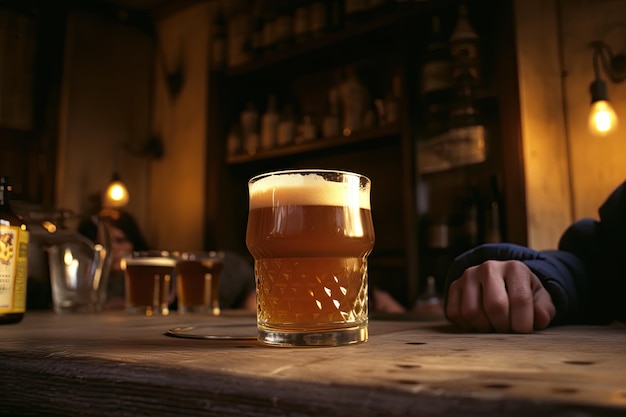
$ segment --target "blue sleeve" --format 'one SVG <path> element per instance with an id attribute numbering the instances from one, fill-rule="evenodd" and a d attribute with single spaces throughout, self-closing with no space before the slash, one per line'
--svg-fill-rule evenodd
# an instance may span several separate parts
<path id="1" fill-rule="evenodd" d="M 560 250 L 546 251 L 536 251 L 519 245 L 504 243 L 496 244 L 483 244 L 458 256 L 451 265 L 447 275 L 445 288 L 447 289 L 451 282 L 459 278 L 467 268 L 478 265 L 488 260 L 517 260 L 526 264 L 537 276 L 550 294 L 557 310 L 557 314 L 551 324 L 559 324 L 572 322 L 578 319 L 586 303 L 585 297 L 586 291 L 586 277 L 584 265 L 580 259 L 572 253 Z"/>
<path id="2" fill-rule="evenodd" d="M 588 277 L 587 290 L 588 303 L 585 315 L 586 320 L 591 323 L 609 323 L 615 320 L 626 322 L 626 305 L 624 301 L 626 292 L 626 265 L 624 261 L 626 252 L 626 191 L 623 185 L 616 189 L 599 210 L 599 220 L 589 218 L 580 220 L 571 225 L 562 236 L 559 243 L 559 249 L 575 254 L 584 263 Z"/>

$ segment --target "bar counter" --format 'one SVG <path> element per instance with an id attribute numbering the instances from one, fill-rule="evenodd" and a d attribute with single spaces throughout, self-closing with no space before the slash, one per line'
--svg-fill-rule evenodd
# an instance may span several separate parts
<path id="1" fill-rule="evenodd" d="M 444 321 L 425 321 L 409 316 L 374 316 L 370 321 L 370 340 L 365 343 L 340 347 L 290 348 L 265 346 L 252 339 L 216 340 L 173 336 L 200 337 L 210 335 L 254 336 L 254 316 L 227 311 L 220 317 L 172 314 L 166 317 L 139 317 L 120 312 L 94 315 L 61 315 L 50 312 L 28 312 L 21 323 L 0 327 L 0 414 L 13 417 L 30 415 L 53 416 L 387 416 L 609 416 L 626 415 L 626 328 L 622 325 L 557 327 L 527 335 L 458 333 Z"/>

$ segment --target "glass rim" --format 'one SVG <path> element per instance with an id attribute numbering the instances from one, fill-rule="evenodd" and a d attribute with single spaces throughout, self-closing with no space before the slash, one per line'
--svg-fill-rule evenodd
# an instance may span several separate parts
<path id="1" fill-rule="evenodd" d="M 147 249 L 143 250 L 134 251 L 124 258 L 176 258 L 180 256 L 180 253 L 177 251 L 164 250 L 156 249 Z"/>
<path id="2" fill-rule="evenodd" d="M 298 174 L 334 174 L 347 175 L 354 176 L 359 178 L 364 179 L 371 184 L 370 178 L 363 174 L 351 171 L 336 169 L 310 168 L 299 168 L 297 169 L 286 169 L 282 170 L 270 171 L 255 175 L 249 179 L 248 183 L 251 184 L 261 179 L 271 176 L 275 175 Z"/>
<path id="3" fill-rule="evenodd" d="M 206 251 L 198 250 L 196 251 L 184 251 L 180 253 L 179 260 L 185 261 L 194 260 L 219 260 L 223 261 L 225 258 L 225 252 L 220 250 L 208 250 Z"/>

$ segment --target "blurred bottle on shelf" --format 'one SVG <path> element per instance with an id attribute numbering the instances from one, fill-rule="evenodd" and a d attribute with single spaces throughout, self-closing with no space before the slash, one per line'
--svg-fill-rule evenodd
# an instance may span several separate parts
<path id="1" fill-rule="evenodd" d="M 327 6 L 326 2 L 319 0 L 313 0 L 309 7 L 309 21 L 310 33 L 313 38 L 317 38 L 323 36 L 327 30 L 328 22 L 328 17 Z"/>
<path id="2" fill-rule="evenodd" d="M 452 87 L 451 63 L 448 43 L 442 32 L 439 16 L 433 16 L 431 22 L 431 31 L 424 60 L 421 67 L 421 91 L 423 102 L 426 138 L 437 136 L 445 132 L 448 127 L 449 105 Z"/>
<path id="3" fill-rule="evenodd" d="M 479 38 L 470 23 L 466 4 L 461 3 L 458 8 L 457 23 L 449 39 L 452 59 L 452 75 L 455 89 L 455 93 L 450 114 L 450 125 L 453 130 L 451 138 L 455 144 L 451 157 L 451 165 L 460 165 L 484 162 L 487 157 L 487 138 L 478 98 L 480 82 L 479 59 Z"/>
<path id="4" fill-rule="evenodd" d="M 457 21 L 455 26 L 449 39 L 452 62 L 452 76 L 454 80 L 465 73 L 469 73 L 477 85 L 481 80 L 480 67 L 479 38 L 469 19 L 467 4 L 461 3 L 458 7 Z"/>
<path id="5" fill-rule="evenodd" d="M 250 39 L 252 27 L 251 20 L 251 15 L 247 13 L 238 13 L 234 15 L 227 15 L 226 24 L 226 63 L 229 67 L 233 67 L 245 64 L 251 59 L 250 47 Z"/>
<path id="6" fill-rule="evenodd" d="M 467 70 L 458 75 L 455 81 L 455 94 L 451 105 L 450 116 L 450 128 L 458 128 L 483 125 L 483 123 L 477 97 L 477 84 L 475 78 Z"/>
<path id="7" fill-rule="evenodd" d="M 261 120 L 260 143 L 261 150 L 269 150 L 275 147 L 277 138 L 277 132 L 279 120 L 279 115 L 277 109 L 276 95 L 269 95 L 266 110 L 262 116 Z"/>
<path id="8" fill-rule="evenodd" d="M 400 104 L 402 93 L 402 78 L 397 74 L 392 77 L 391 90 L 386 95 L 383 101 L 383 117 L 381 121 L 381 125 L 395 123 L 399 120 Z"/>
<path id="9" fill-rule="evenodd" d="M 254 0 L 251 9 L 251 26 L 250 35 L 248 43 L 248 47 L 251 58 L 258 58 L 264 53 L 263 44 L 263 29 L 264 25 L 263 14 L 263 4 L 262 0 Z"/>
<path id="10" fill-rule="evenodd" d="M 302 122 L 298 125 L 297 130 L 296 138 L 295 139 L 296 143 L 300 143 L 307 142 L 317 139 L 317 130 L 315 125 L 312 120 L 311 116 L 306 113 L 303 117 Z"/>
<path id="11" fill-rule="evenodd" d="M 466 4 L 461 3 L 458 7 L 457 23 L 449 39 L 452 62 L 452 75 L 456 93 L 451 114 L 451 127 L 465 127 L 482 125 L 480 111 L 477 100 L 478 89 L 480 84 L 479 57 L 479 38 L 470 23 Z"/>
<path id="12" fill-rule="evenodd" d="M 366 87 L 359 78 L 355 68 L 351 66 L 345 69 L 345 78 L 339 86 L 339 94 L 342 105 L 342 131 L 344 136 L 349 136 L 353 133 L 362 129 L 364 116 L 369 94 Z"/>
<path id="13" fill-rule="evenodd" d="M 363 119 L 363 129 L 367 130 L 368 129 L 372 129 L 378 126 L 379 122 L 374 102 L 370 100 L 365 107 Z"/>
<path id="14" fill-rule="evenodd" d="M 226 147 L 228 156 L 234 156 L 242 152 L 242 148 L 241 131 L 240 126 L 234 124 L 229 131 L 226 141 Z"/>
<path id="15" fill-rule="evenodd" d="M 214 71 L 220 71 L 225 68 L 227 60 L 227 24 L 222 7 L 219 5 L 212 25 L 211 56 L 211 69 Z"/>
<path id="16" fill-rule="evenodd" d="M 293 143 L 295 139 L 296 124 L 294 116 L 293 107 L 290 105 L 286 105 L 281 115 L 280 120 L 278 124 L 277 139 L 277 146 L 286 146 Z"/>
<path id="17" fill-rule="evenodd" d="M 326 138 L 331 137 L 337 137 L 340 133 L 340 122 L 339 99 L 339 94 L 337 88 L 333 87 L 329 90 L 328 105 L 328 111 L 322 122 L 322 137 Z"/>
<path id="18" fill-rule="evenodd" d="M 267 51 L 273 49 L 276 43 L 276 30 L 275 26 L 276 22 L 276 14 L 274 9 L 271 5 L 265 4 L 264 5 L 262 13 L 262 18 L 261 43 L 261 47 L 263 51 Z"/>
<path id="19" fill-rule="evenodd" d="M 290 46 L 293 41 L 293 31 L 294 27 L 293 18 L 293 7 L 290 2 L 281 4 L 278 8 L 274 22 L 274 31 L 273 36 L 274 40 L 274 44 L 277 49 L 284 49 Z"/>
<path id="20" fill-rule="evenodd" d="M 301 43 L 306 41 L 311 37 L 310 17 L 311 7 L 308 1 L 299 1 L 295 7 L 293 19 L 293 31 L 294 41 L 297 43 Z"/>
<path id="21" fill-rule="evenodd" d="M 259 114 L 253 101 L 249 101 L 246 105 L 240 116 L 241 131 L 241 135 L 245 152 L 250 155 L 256 154 L 259 144 Z"/>
<path id="22" fill-rule="evenodd" d="M 452 130 L 449 132 L 451 145 L 450 162 L 452 166 L 457 166 L 478 163 L 485 161 L 487 157 L 488 146 L 486 134 L 486 130 L 476 94 L 477 89 L 476 81 L 467 70 L 458 76 L 456 80 L 456 94 L 452 106 L 450 117 L 450 125 Z"/>

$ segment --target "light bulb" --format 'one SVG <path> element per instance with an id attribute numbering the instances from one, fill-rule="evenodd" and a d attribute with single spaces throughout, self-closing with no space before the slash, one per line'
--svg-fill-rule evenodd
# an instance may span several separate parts
<path id="1" fill-rule="evenodd" d="M 122 207 L 128 204 L 129 199 L 129 195 L 128 191 L 126 187 L 121 181 L 117 175 L 114 175 L 112 182 L 108 186 L 105 193 L 105 198 L 103 204 L 106 207 L 112 208 L 115 207 Z"/>
<path id="2" fill-rule="evenodd" d="M 592 103 L 589 115 L 589 120 L 588 120 L 590 132 L 594 135 L 603 137 L 609 135 L 617 130 L 618 122 L 617 116 L 613 108 L 609 102 L 605 100 L 599 100 Z"/>

